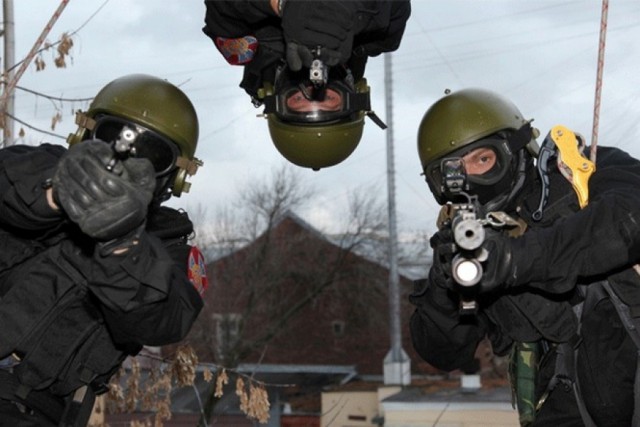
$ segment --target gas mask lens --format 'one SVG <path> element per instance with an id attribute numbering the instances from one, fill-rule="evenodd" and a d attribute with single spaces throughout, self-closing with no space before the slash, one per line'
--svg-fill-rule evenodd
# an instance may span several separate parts
<path id="1" fill-rule="evenodd" d="M 484 175 L 489 175 L 499 168 L 498 156 L 493 146 L 486 146 L 484 147 L 480 147 L 475 149 L 463 156 L 466 172 L 470 177 Z"/>
<path id="2" fill-rule="evenodd" d="M 510 164 L 511 154 L 504 140 L 484 140 L 479 144 L 474 144 L 474 147 L 460 154 L 461 157 L 450 157 L 444 159 L 427 169 L 427 179 L 438 179 L 444 187 L 446 184 L 444 180 L 448 175 L 451 182 L 455 183 L 456 179 L 454 177 L 464 174 L 470 184 L 491 185 L 499 181 L 505 174 Z"/>
<path id="3" fill-rule="evenodd" d="M 338 66 L 332 68 L 326 80 L 319 84 L 311 79 L 309 70 L 294 72 L 285 67 L 278 72 L 275 84 L 275 112 L 281 120 L 304 124 L 324 123 L 337 121 L 349 116 L 354 112 L 353 97 L 355 90 L 353 83 L 347 76 L 351 76 L 344 70 L 340 70 Z"/>
<path id="4" fill-rule="evenodd" d="M 289 121 L 307 123 L 315 123 L 333 121 L 348 116 L 350 113 L 348 106 L 347 97 L 342 89 L 334 85 L 330 84 L 321 88 L 316 88 L 309 84 L 301 84 L 291 87 L 279 95 L 279 116 Z"/>
<path id="5" fill-rule="evenodd" d="M 112 117 L 104 117 L 98 119 L 91 133 L 91 137 L 97 139 L 110 143 L 114 142 L 126 135 L 128 139 L 133 139 L 130 155 L 137 158 L 146 158 L 151 162 L 155 170 L 156 176 L 161 176 L 171 171 L 175 165 L 178 155 L 179 155 L 177 146 L 169 139 L 153 131 L 129 122 Z"/>
<path id="6" fill-rule="evenodd" d="M 425 170 L 426 179 L 430 187 L 440 202 L 453 201 L 461 191 L 467 192 L 472 195 L 477 195 L 497 184 L 503 179 L 509 170 L 512 157 L 506 140 L 501 138 L 493 137 L 474 142 L 463 149 L 452 153 L 450 157 L 432 163 Z"/>
<path id="7" fill-rule="evenodd" d="M 290 89 L 285 95 L 287 109 L 293 112 L 334 111 L 339 111 L 343 109 L 343 97 L 341 93 L 332 88 L 315 88 L 312 86 L 301 86 Z"/>

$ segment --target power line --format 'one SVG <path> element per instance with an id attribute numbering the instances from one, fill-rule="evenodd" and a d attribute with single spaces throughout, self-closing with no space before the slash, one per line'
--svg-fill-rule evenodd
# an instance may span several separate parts
<path id="1" fill-rule="evenodd" d="M 35 95 L 40 97 L 54 101 L 67 102 L 87 102 L 91 101 L 95 97 L 81 98 L 72 98 L 56 97 L 49 95 L 33 90 L 20 86 L 16 86 L 15 88 Z"/>
<path id="2" fill-rule="evenodd" d="M 7 82 L 3 81 L 4 87 L 4 91 L 0 100 L 0 105 L 4 115 L 33 130 L 58 138 L 66 139 L 63 136 L 44 130 L 32 126 L 21 120 L 15 118 L 13 114 L 13 98 L 15 89 L 19 89 L 53 101 L 66 102 L 82 102 L 91 100 L 93 98 L 79 98 L 75 99 L 49 96 L 49 95 L 19 86 L 17 84 L 33 58 L 39 53 L 63 42 L 64 38 L 52 44 L 48 44 L 44 47 L 41 47 L 49 33 L 70 0 L 61 0 L 60 4 L 38 37 L 32 48 L 23 60 L 14 64 L 6 70 L 6 75 L 11 77 Z M 73 32 L 68 37 L 75 35 L 91 21 L 102 9 L 110 0 L 105 0 L 99 8 Z M 5 135 L 13 133 L 8 123 L 5 123 Z M 5 137 L 3 142 L 0 146 L 4 146 L 9 143 L 9 139 Z M 20 67 L 15 74 L 11 73 L 16 67 Z"/>
<path id="3" fill-rule="evenodd" d="M 9 82 L 5 85 L 3 94 L 0 100 L 0 109 L 8 116 L 13 111 L 7 111 L 7 107 L 12 104 L 10 101 L 15 87 L 31 61 L 37 53 L 39 46 L 41 46 L 43 42 L 69 1 L 70 0 L 62 0 L 60 4 L 38 37 L 36 41 L 24 60 L 19 63 L 19 67 Z M 3 142 L 3 146 L 9 145 L 9 138 L 5 138 Z M 8 125 L 4 123 L 5 133 L 12 134 L 12 131 L 7 132 Z M 17 63 L 14 67 L 18 65 Z M 12 68 L 9 72 L 13 70 Z"/>
<path id="4" fill-rule="evenodd" d="M 66 140 L 66 137 L 52 132 L 37 128 L 33 126 L 22 120 L 21 120 L 7 112 L 5 112 L 5 114 L 15 121 L 32 130 L 57 138 L 61 139 Z"/>
<path id="5" fill-rule="evenodd" d="M 100 5 L 96 11 L 91 15 L 75 30 L 68 34 L 70 37 L 75 35 L 91 21 L 102 9 L 110 0 L 105 0 L 102 5 Z M 61 40 L 59 40 L 46 46 L 38 49 L 35 53 L 37 54 L 42 52 L 48 49 L 61 43 Z M 21 65 L 27 58 L 26 57 L 20 61 L 13 65 L 13 67 L 8 71 L 13 71 L 14 68 Z M 68 2 L 68 0 L 65 1 Z"/>

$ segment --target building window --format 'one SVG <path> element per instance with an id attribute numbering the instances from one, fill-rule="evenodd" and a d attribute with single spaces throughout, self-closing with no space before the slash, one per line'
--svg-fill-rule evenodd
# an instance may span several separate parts
<path id="1" fill-rule="evenodd" d="M 336 320 L 331 323 L 333 335 L 338 337 L 344 335 L 345 326 L 345 322 L 343 321 Z"/>
<path id="2" fill-rule="evenodd" d="M 225 314 L 214 314 L 214 319 L 216 327 L 216 338 L 217 346 L 216 350 L 218 357 L 222 359 L 234 346 L 238 342 L 240 331 L 241 315 L 236 313 L 227 313 Z"/>

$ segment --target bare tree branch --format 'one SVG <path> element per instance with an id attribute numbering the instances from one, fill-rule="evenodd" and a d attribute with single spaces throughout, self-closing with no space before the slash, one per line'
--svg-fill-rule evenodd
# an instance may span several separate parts
<path id="1" fill-rule="evenodd" d="M 219 210 L 216 220 L 205 233 L 199 232 L 200 238 L 214 246 L 214 250 L 204 247 L 205 251 L 227 254 L 216 263 L 216 271 L 212 272 L 217 289 L 225 289 L 223 302 L 213 313 L 220 319 L 235 319 L 235 339 L 231 342 L 219 342 L 212 332 L 212 316 L 201 316 L 190 335 L 192 343 L 206 343 L 206 349 L 199 352 L 203 358 L 212 358 L 225 367 L 233 367 L 250 357 L 266 353 L 270 344 L 286 335 L 288 328 L 308 310 L 321 295 L 328 292 L 337 292 L 335 307 L 328 307 L 329 312 L 340 307 L 360 306 L 369 314 L 356 322 L 386 323 L 386 311 L 374 309 L 373 299 L 384 300 L 387 279 L 364 267 L 357 250 L 366 251 L 368 242 L 372 239 L 383 242 L 386 237 L 386 211 L 375 187 L 357 189 L 350 194 L 348 206 L 343 216 L 343 231 L 337 236 L 327 237 L 307 225 L 294 212 L 304 208 L 305 202 L 317 195 L 316 190 L 304 181 L 292 166 L 286 165 L 273 171 L 268 179 L 253 180 L 239 190 L 237 200 L 230 204 L 231 208 Z M 216 399 L 210 394 L 205 405 L 205 414 L 211 415 Z M 281 222 L 288 216 L 296 218 L 297 228 L 286 230 L 287 225 Z"/>

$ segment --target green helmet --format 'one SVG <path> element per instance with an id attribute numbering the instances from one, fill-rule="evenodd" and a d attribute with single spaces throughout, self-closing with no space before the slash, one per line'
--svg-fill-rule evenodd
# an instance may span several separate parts
<path id="1" fill-rule="evenodd" d="M 517 130 L 528 123 L 518 109 L 513 103 L 497 94 L 490 91 L 479 89 L 465 89 L 446 95 L 431 106 L 423 117 L 418 130 L 418 151 L 423 169 L 433 162 L 478 140 L 502 130 Z"/>
<path id="2" fill-rule="evenodd" d="M 437 201 L 443 203 L 450 200 L 450 195 L 445 194 L 442 160 L 446 158 L 461 157 L 467 152 L 481 146 L 492 147 L 498 158 L 495 168 L 485 174 L 468 176 L 467 189 L 472 194 L 477 195 L 483 204 L 510 199 L 521 186 L 519 162 L 528 167 L 531 163 L 531 156 L 520 155 L 521 150 L 526 147 L 531 151 L 535 150 L 535 139 L 538 130 L 533 129 L 513 103 L 497 94 L 487 90 L 470 88 L 447 94 L 432 105 L 426 112 L 421 121 L 418 132 L 418 153 L 427 182 Z"/>
<path id="3" fill-rule="evenodd" d="M 272 141 L 279 152 L 289 161 L 299 166 L 311 168 L 315 170 L 335 165 L 343 161 L 355 150 L 363 134 L 364 120 L 364 113 L 360 113 L 356 119 L 329 125 L 325 124 L 308 125 L 288 123 L 281 120 L 273 114 L 268 115 L 269 130 Z"/>
<path id="4" fill-rule="evenodd" d="M 278 151 L 289 161 L 299 166 L 311 168 L 315 170 L 335 165 L 346 159 L 357 147 L 363 134 L 365 116 L 374 114 L 370 111 L 369 88 L 364 78 L 355 83 L 349 75 L 344 79 L 330 79 L 325 90 L 341 94 L 342 103 L 336 111 L 310 111 L 300 112 L 293 109 L 288 102 L 293 93 L 300 92 L 301 82 L 299 77 L 285 69 L 279 72 L 279 76 L 276 80 L 275 89 L 267 83 L 258 95 L 265 103 L 265 110 L 271 139 Z"/>
<path id="5" fill-rule="evenodd" d="M 154 141 L 167 140 L 178 149 L 175 158 L 171 165 L 173 180 L 169 185 L 174 196 L 180 196 L 182 192 L 188 192 L 191 184 L 186 181 L 188 175 L 194 175 L 202 162 L 195 157 L 199 130 L 198 119 L 194 106 L 185 94 L 177 87 L 163 79 L 143 74 L 132 74 L 115 79 L 102 88 L 95 97 L 86 112 L 77 112 L 76 121 L 79 127 L 75 134 L 69 135 L 67 142 L 72 145 L 86 139 L 96 137 L 101 121 L 129 123 L 145 131 L 149 131 L 158 137 Z"/>

